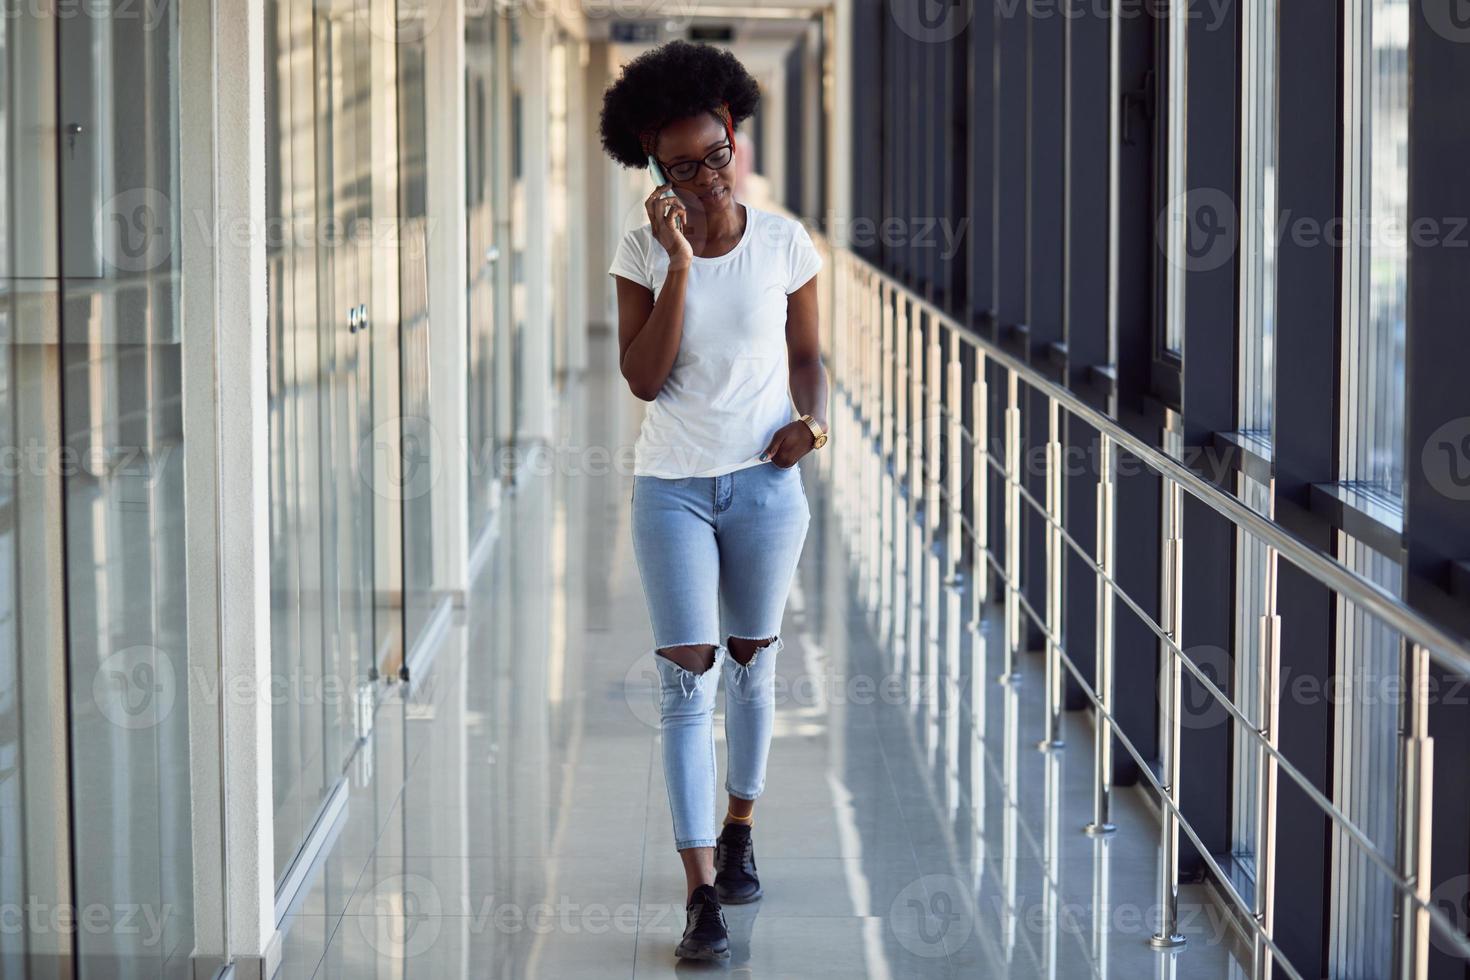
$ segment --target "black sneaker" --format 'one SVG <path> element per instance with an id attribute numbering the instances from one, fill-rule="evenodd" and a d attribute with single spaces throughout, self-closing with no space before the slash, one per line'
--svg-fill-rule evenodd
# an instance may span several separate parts
<path id="1" fill-rule="evenodd" d="M 762 897 L 762 891 L 756 871 L 750 826 L 733 822 L 725 825 L 716 844 L 714 860 L 716 871 L 715 887 L 720 900 L 726 904 L 744 904 L 756 901 Z"/>
<path id="2" fill-rule="evenodd" d="M 676 957 L 698 960 L 726 960 L 730 955 L 727 926 L 722 913 L 718 896 L 714 887 L 710 885 L 700 885 L 693 892 L 686 907 L 687 923 L 682 939 L 676 950 Z"/>

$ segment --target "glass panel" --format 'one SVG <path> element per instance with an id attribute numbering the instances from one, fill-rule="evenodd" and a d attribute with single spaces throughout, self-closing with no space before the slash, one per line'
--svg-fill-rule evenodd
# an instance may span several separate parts
<path id="1" fill-rule="evenodd" d="M 438 449 L 430 421 L 429 335 L 427 229 L 426 102 L 425 45 L 420 32 L 406 32 L 398 42 L 400 117 L 400 207 L 403 242 L 400 270 L 402 445 L 400 484 L 403 500 L 403 594 L 405 650 L 410 654 L 423 635 L 436 605 L 433 576 L 432 469 L 436 464 L 433 455 Z M 426 0 L 401 0 L 399 19 L 427 18 Z"/>
<path id="2" fill-rule="evenodd" d="M 59 333 L 56 95 L 54 20 L 29 8 L 0 19 L 0 268 L 0 445 L 5 450 L 0 473 L 0 672 L 0 905 L 14 909 L 29 901 L 58 908 L 70 900 L 65 661 L 52 654 L 65 643 L 61 602 L 60 470 L 51 464 L 60 438 L 59 370 L 56 341 Z M 71 951 L 69 938 L 57 934 L 0 927 L 0 976 L 58 977 L 58 954 Z"/>
<path id="3" fill-rule="evenodd" d="M 530 203 L 526 200 L 524 120 L 525 99 L 522 83 L 526 69 L 525 40 L 522 35 L 521 18 L 511 18 L 508 22 L 510 35 L 511 143 L 509 151 L 511 163 L 510 201 L 511 217 L 510 235 L 511 241 L 510 305 L 512 322 L 510 345 L 512 362 L 511 381 L 507 391 L 511 415 L 507 432 L 511 440 L 522 430 L 526 405 L 521 393 L 526 377 L 524 362 L 527 346 L 521 341 L 524 336 L 528 285 L 525 277 L 527 240 L 526 229 Z"/>
<path id="4" fill-rule="evenodd" d="M 1243 222 L 1241 293 L 1239 427 L 1269 444 L 1272 435 L 1274 370 L 1273 363 L 1275 300 L 1276 210 L 1276 0 L 1251 0 L 1243 7 L 1243 78 L 1240 199 Z"/>
<path id="5" fill-rule="evenodd" d="M 375 588 L 401 576 L 398 469 L 398 242 L 392 222 L 397 210 L 397 92 L 392 10 L 390 0 L 267 0 L 267 146 L 269 227 L 282 230 L 267 241 L 270 296 L 272 628 L 275 838 L 274 870 L 278 880 L 286 875 L 367 731 L 383 672 L 395 674 L 403 661 L 399 609 Z"/>
<path id="6" fill-rule="evenodd" d="M 186 588 L 183 479 L 182 356 L 179 303 L 177 90 L 177 5 L 151 6 L 147 16 L 59 17 L 60 86 L 59 110 L 62 291 L 60 363 L 62 446 L 64 502 L 75 906 L 136 913 L 150 928 L 78 929 L 73 936 L 82 978 L 190 976 L 193 935 L 189 711 L 218 709 L 187 704 L 193 666 L 186 643 Z"/>
<path id="7" fill-rule="evenodd" d="M 1344 417 L 1341 453 L 1344 480 L 1363 483 L 1394 501 L 1403 496 L 1405 371 L 1406 243 L 1407 236 L 1408 8 L 1407 0 L 1363 0 L 1348 21 L 1347 209 L 1352 232 L 1345 266 Z"/>
<path id="8" fill-rule="evenodd" d="M 1252 724 L 1260 728 L 1256 700 L 1260 695 L 1261 618 L 1264 613 L 1268 549 L 1260 539 L 1236 529 L 1235 590 L 1236 608 L 1233 700 Z M 1253 878 L 1258 826 L 1259 758 L 1258 741 L 1238 723 L 1232 723 L 1235 777 L 1234 783 L 1232 849 L 1238 868 Z M 1269 517 L 1273 511 L 1270 487 L 1240 474 L 1237 478 L 1237 489 L 1242 502 Z"/>
<path id="9" fill-rule="evenodd" d="M 568 211 L 570 196 L 568 169 L 568 140 L 569 134 L 568 103 L 569 73 L 573 70 L 567 37 L 559 30 L 549 52 L 547 64 L 549 123 L 547 132 L 548 146 L 548 175 L 546 213 L 549 225 L 547 243 L 551 279 L 550 302 L 552 348 L 552 363 L 557 373 L 566 370 L 568 355 L 568 297 L 570 289 L 568 259 L 571 251 L 568 239 Z"/>
<path id="10" fill-rule="evenodd" d="M 267 0 L 267 214 L 284 232 L 267 240 L 270 311 L 270 398 L 272 589 L 272 668 L 283 695 L 273 701 L 274 870 L 278 879 L 289 868 L 325 791 L 322 726 L 298 693 L 321 686 L 319 655 L 323 634 L 323 457 L 322 360 L 318 339 L 316 122 L 313 60 L 315 27 L 311 0 Z"/>
<path id="11" fill-rule="evenodd" d="M 1392 862 L 1397 829 L 1395 793 L 1400 767 L 1399 710 L 1402 699 L 1399 634 L 1350 603 L 1339 600 L 1337 612 L 1338 659 L 1335 707 L 1335 758 L 1344 761 L 1334 769 L 1333 802 Z M 1393 927 L 1396 912 L 1395 891 L 1387 876 L 1357 844 L 1335 829 L 1333 841 L 1332 920 L 1329 975 L 1336 977 L 1384 977 L 1392 975 Z M 1395 595 L 1402 594 L 1402 574 L 1397 564 L 1345 534 L 1339 534 L 1339 554 L 1344 563 Z"/>
<path id="12" fill-rule="evenodd" d="M 496 373 L 502 352 L 497 350 L 497 311 L 496 280 L 501 262 L 497 226 L 496 187 L 497 59 L 496 46 L 498 18 L 487 5 L 483 10 L 466 14 L 467 219 L 468 233 L 468 436 L 470 541 L 477 541 L 488 522 L 495 504 L 497 405 Z"/>

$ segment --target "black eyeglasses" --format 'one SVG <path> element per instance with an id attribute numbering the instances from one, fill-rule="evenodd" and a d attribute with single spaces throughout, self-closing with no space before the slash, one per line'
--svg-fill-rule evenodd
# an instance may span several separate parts
<path id="1" fill-rule="evenodd" d="M 685 161 L 670 165 L 660 162 L 660 166 L 670 178 L 680 181 L 691 181 L 698 173 L 701 165 L 716 171 L 728 166 L 733 158 L 734 146 L 728 142 L 714 149 L 701 160 Z"/>

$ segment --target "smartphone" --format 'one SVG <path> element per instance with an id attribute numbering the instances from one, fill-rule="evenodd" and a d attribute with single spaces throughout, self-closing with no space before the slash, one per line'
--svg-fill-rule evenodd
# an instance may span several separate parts
<path id="1" fill-rule="evenodd" d="M 655 158 L 649 154 L 648 159 L 649 170 L 656 186 L 661 186 L 668 182 L 663 171 Z M 670 188 L 661 195 L 661 199 L 676 198 L 675 192 Z M 675 215 L 674 220 L 675 226 L 682 232 L 683 228 L 681 216 Z"/>

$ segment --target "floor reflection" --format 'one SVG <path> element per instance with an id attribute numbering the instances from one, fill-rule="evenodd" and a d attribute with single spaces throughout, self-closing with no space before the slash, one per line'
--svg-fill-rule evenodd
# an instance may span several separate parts
<path id="1" fill-rule="evenodd" d="M 1156 825 L 1141 798 L 1126 788 L 1115 795 L 1116 836 L 1096 840 L 1080 832 L 1091 813 L 1091 736 L 1083 714 L 1064 714 L 1065 749 L 1037 751 L 1044 732 L 1040 656 L 1021 656 L 1019 685 L 999 685 L 998 615 L 970 627 L 970 596 L 946 588 L 928 557 L 891 576 L 874 575 L 874 556 L 854 552 L 842 493 L 813 468 L 807 481 L 815 516 L 783 632 L 788 641 L 779 666 L 777 722 L 766 795 L 757 808 L 756 842 L 766 898 L 755 906 L 728 909 L 733 953 L 728 969 L 739 976 L 1000 977 L 1244 977 L 1223 914 L 1193 885 L 1180 896 L 1185 950 L 1164 955 L 1146 945 L 1155 927 Z M 378 785 L 403 785 L 395 797 L 355 785 L 347 826 L 323 876 L 333 884 L 291 916 L 281 977 L 641 977 L 693 972 L 672 957 L 683 921 L 683 889 L 658 755 L 647 618 L 627 531 L 630 475 L 617 469 L 636 433 L 639 407 L 610 371 L 575 384 L 562 399 L 560 450 L 552 457 L 522 459 L 527 474 L 500 517 L 500 540 L 432 676 L 403 703 L 403 743 L 378 753 Z M 612 365 L 610 337 L 592 363 Z"/>

